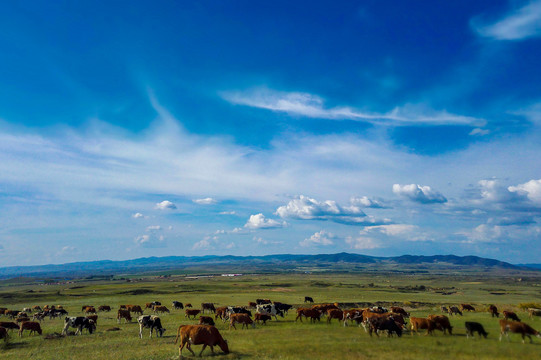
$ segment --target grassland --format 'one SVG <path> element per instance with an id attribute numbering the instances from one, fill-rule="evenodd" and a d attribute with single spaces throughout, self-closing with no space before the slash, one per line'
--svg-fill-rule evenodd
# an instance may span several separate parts
<path id="1" fill-rule="evenodd" d="M 495 304 L 501 309 L 513 309 L 534 328 L 541 329 L 541 319 L 528 320 L 526 313 L 517 306 L 522 303 L 541 303 L 541 277 L 535 273 L 506 275 L 480 272 L 437 274 L 433 273 L 401 275 L 386 273 L 359 274 L 322 272 L 307 274 L 244 275 L 239 277 L 190 277 L 179 275 L 163 278 L 155 276 L 131 276 L 129 280 L 80 280 L 76 282 L 46 285 L 19 281 L 8 281 L 0 284 L 0 306 L 18 310 L 33 305 L 62 304 L 72 316 L 81 316 L 81 305 L 110 305 L 115 309 L 110 313 L 99 313 L 97 333 L 48 339 L 44 336 L 25 336 L 21 339 L 13 331 L 8 344 L 0 344 L 0 358 L 5 359 L 178 359 L 178 347 L 173 344 L 178 325 L 195 323 L 184 318 L 184 310 L 172 310 L 171 314 L 161 316 L 166 332 L 163 338 L 148 338 L 148 332 L 139 340 L 137 322 L 116 324 L 116 311 L 119 304 L 141 304 L 157 300 L 170 308 L 173 300 L 193 304 L 196 309 L 201 302 L 213 302 L 218 305 L 246 305 L 257 298 L 265 298 L 301 306 L 305 295 L 312 296 L 316 302 L 337 302 L 349 305 L 383 304 L 404 306 L 416 317 L 439 312 L 439 305 L 472 303 L 479 311 L 450 319 L 455 335 L 411 336 L 407 331 L 402 338 L 371 337 L 361 328 L 356 326 L 344 327 L 336 321 L 332 323 L 296 323 L 294 310 L 285 318 L 246 330 L 228 330 L 227 325 L 218 320 L 217 326 L 229 344 L 232 353 L 225 355 L 219 351 L 213 357 L 207 349 L 203 355 L 217 359 L 488 359 L 540 358 L 541 353 L 541 339 L 535 339 L 533 344 L 522 344 L 518 335 L 511 335 L 511 342 L 498 342 L 499 331 L 497 322 L 485 311 L 488 304 Z M 488 339 L 465 339 L 464 321 L 479 321 L 489 333 Z M 62 332 L 63 319 L 45 319 L 42 324 L 44 335 Z M 201 346 L 193 346 L 197 353 Z M 119 331 L 107 331 L 116 327 Z"/>

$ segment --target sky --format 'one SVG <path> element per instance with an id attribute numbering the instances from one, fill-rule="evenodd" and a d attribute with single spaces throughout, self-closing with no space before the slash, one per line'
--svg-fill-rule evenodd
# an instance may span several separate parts
<path id="1" fill-rule="evenodd" d="M 13 1 L 1 2 L 0 8 L 0 266 L 27 265 L 155 256 L 306 254 L 348 252 L 379 256 L 452 254 L 482 256 L 515 263 L 540 263 L 541 236 L 541 1 L 490 0 L 482 1 L 214 1 Z"/>

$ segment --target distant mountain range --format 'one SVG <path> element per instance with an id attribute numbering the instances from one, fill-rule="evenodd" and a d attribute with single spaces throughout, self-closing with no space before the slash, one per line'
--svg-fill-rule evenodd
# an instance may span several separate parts
<path id="1" fill-rule="evenodd" d="M 448 267 L 455 267 L 460 266 L 489 268 L 512 269 L 520 270 L 526 267 L 533 269 L 541 269 L 541 265 L 534 264 L 516 265 L 492 259 L 470 256 L 441 255 L 429 256 L 420 256 L 406 255 L 395 257 L 375 257 L 364 255 L 348 253 L 338 253 L 336 254 L 302 255 L 287 254 L 259 256 L 208 256 L 188 257 L 180 256 L 158 257 L 151 257 L 120 261 L 110 261 L 112 260 L 69 263 L 58 265 L 18 266 L 0 268 L 0 278 L 27 277 L 35 277 L 42 278 L 49 277 L 72 278 L 89 276 L 168 271 L 176 270 L 205 271 L 227 272 L 227 270 L 238 272 L 255 272 L 259 269 L 267 271 L 290 270 L 298 268 L 355 265 L 376 266 L 409 265 Z"/>

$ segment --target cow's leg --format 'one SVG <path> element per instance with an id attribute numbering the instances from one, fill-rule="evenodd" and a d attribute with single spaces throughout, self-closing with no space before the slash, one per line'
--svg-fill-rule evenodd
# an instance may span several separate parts
<path id="1" fill-rule="evenodd" d="M 214 346 L 210 345 L 209 346 L 212 354 L 214 354 L 214 348 L 213 350 Z"/>
<path id="2" fill-rule="evenodd" d="M 203 344 L 203 346 L 201 352 L 199 353 L 199 357 L 201 357 L 204 350 L 207 346 L 207 344 Z"/>

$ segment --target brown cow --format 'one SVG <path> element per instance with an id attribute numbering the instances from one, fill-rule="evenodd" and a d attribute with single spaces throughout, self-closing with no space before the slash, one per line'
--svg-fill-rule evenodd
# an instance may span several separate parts
<path id="1" fill-rule="evenodd" d="M 40 325 L 39 322 L 35 322 L 27 321 L 28 322 L 23 322 L 20 326 L 19 333 L 18 331 L 19 337 L 22 337 L 23 331 L 26 330 L 30 330 L 29 334 L 31 335 L 31 334 L 36 332 L 40 335 L 42 335 L 42 330 Z"/>
<path id="2" fill-rule="evenodd" d="M 528 308 L 528 311 L 530 319 L 533 319 L 533 316 L 541 316 L 541 309 L 533 308 Z"/>
<path id="3" fill-rule="evenodd" d="M 472 305 L 468 304 L 461 304 L 460 307 L 463 312 L 466 311 L 474 311 L 474 312 L 476 311 L 474 307 Z"/>
<path id="4" fill-rule="evenodd" d="M 235 323 L 236 324 L 237 323 L 242 324 L 242 328 L 246 327 L 247 329 L 249 324 L 250 325 L 254 328 L 255 328 L 255 324 L 253 320 L 247 315 L 249 314 L 239 313 L 233 313 L 235 314 L 230 314 L 230 319 L 229 330 L 232 327 L 236 329 Z"/>
<path id="5" fill-rule="evenodd" d="M 390 309 L 390 312 L 393 313 L 400 314 L 407 318 L 408 317 L 411 315 L 407 312 L 401 307 L 392 306 Z"/>
<path id="6" fill-rule="evenodd" d="M 202 303 L 201 306 L 201 312 L 204 313 L 208 310 L 210 312 L 215 313 L 216 311 L 216 309 L 213 303 Z"/>
<path id="7" fill-rule="evenodd" d="M 217 309 L 216 307 L 215 319 L 216 321 L 219 317 L 224 323 L 226 321 L 228 317 L 227 312 L 227 307 L 218 307 Z"/>
<path id="8" fill-rule="evenodd" d="M 252 308 L 255 309 L 257 305 L 257 303 L 253 302 L 249 302 L 248 307 L 248 308 Z"/>
<path id="9" fill-rule="evenodd" d="M 320 311 L 323 313 L 325 313 L 330 309 L 338 309 L 338 307 L 336 305 L 332 304 L 318 304 L 312 306 L 312 309 Z"/>
<path id="10" fill-rule="evenodd" d="M 183 325 L 178 328 L 177 336 L 175 340 L 175 344 L 180 337 L 179 354 L 179 358 L 182 358 L 182 351 L 185 346 L 195 357 L 195 354 L 191 348 L 191 345 L 204 345 L 199 355 L 200 357 L 207 346 L 210 346 L 212 354 L 214 351 L 213 346 L 219 346 L 226 355 L 230 352 L 228 346 L 216 327 L 207 325 Z"/>
<path id="11" fill-rule="evenodd" d="M 198 309 L 185 309 L 185 318 L 186 316 L 189 320 L 191 316 L 193 319 L 202 311 Z"/>
<path id="12" fill-rule="evenodd" d="M 509 319 L 517 321 L 521 321 L 518 316 L 517 316 L 515 312 L 504 310 L 503 312 L 504 320 L 508 320 Z"/>
<path id="13" fill-rule="evenodd" d="M 272 318 L 271 316 L 266 314 L 257 313 L 254 315 L 254 319 L 258 324 L 261 322 L 263 322 L 264 325 L 266 325 L 266 321 L 271 320 Z"/>
<path id="14" fill-rule="evenodd" d="M 327 311 L 327 323 L 330 323 L 332 319 L 337 319 L 338 321 L 342 320 L 343 316 L 343 311 L 338 309 L 330 309 L 328 310 Z"/>
<path id="15" fill-rule="evenodd" d="M 40 306 L 36 305 L 32 307 L 32 310 L 35 311 L 42 311 L 42 308 Z"/>
<path id="16" fill-rule="evenodd" d="M 137 314 L 141 315 L 143 314 L 143 310 L 142 310 L 141 306 L 137 305 L 126 305 L 127 310 L 128 310 L 133 313 L 137 313 Z"/>
<path id="17" fill-rule="evenodd" d="M 121 321 L 121 319 L 125 319 L 127 323 L 132 321 L 130 310 L 124 309 L 119 309 L 117 312 L 117 322 L 120 323 Z"/>
<path id="18" fill-rule="evenodd" d="M 450 324 L 449 318 L 447 316 L 443 315 L 430 315 L 426 318 L 433 321 L 436 325 L 435 329 L 442 331 L 445 335 L 447 330 L 450 336 L 451 334 L 452 336 L 452 327 Z"/>
<path id="19" fill-rule="evenodd" d="M 501 333 L 499 340 L 501 341 L 504 334 L 506 335 L 508 342 L 509 340 L 509 332 L 521 334 L 522 338 L 522 342 L 525 343 L 525 338 L 527 335 L 530 340 L 530 344 L 532 341 L 531 334 L 541 338 L 541 334 L 537 331 L 528 325 L 522 322 L 517 321 L 499 320 L 500 325 Z"/>
<path id="20" fill-rule="evenodd" d="M 199 319 L 199 325 L 210 325 L 214 326 L 215 324 L 214 320 L 211 317 L 207 316 L 200 316 Z"/>
<path id="21" fill-rule="evenodd" d="M 488 309 L 488 311 L 491 315 L 493 317 L 499 317 L 499 313 L 496 306 L 494 305 L 490 305 Z"/>
<path id="22" fill-rule="evenodd" d="M 184 306 L 187 308 L 192 308 L 193 307 L 191 303 L 186 303 Z"/>
<path id="23" fill-rule="evenodd" d="M 84 313 L 87 314 L 96 314 L 96 308 L 95 310 L 94 306 L 88 306 L 84 309 Z"/>
<path id="24" fill-rule="evenodd" d="M 417 334 L 419 329 L 426 329 L 427 331 L 426 335 L 425 336 L 433 333 L 433 331 L 436 327 L 435 321 L 424 318 L 411 317 L 410 320 L 411 331 L 411 335 L 413 335 L 414 330 Z"/>
<path id="25" fill-rule="evenodd" d="M 18 317 L 17 319 L 16 317 L 16 321 L 17 323 L 21 323 L 25 322 L 30 321 L 30 318 L 28 317 Z"/>
<path id="26" fill-rule="evenodd" d="M 97 323 L 98 315 L 87 315 L 86 318 L 93 320 L 96 325 L 97 325 Z"/>
<path id="27" fill-rule="evenodd" d="M 111 307 L 107 305 L 102 305 L 98 307 L 98 311 L 107 311 L 107 312 L 111 311 Z"/>
<path id="28" fill-rule="evenodd" d="M 155 305 L 153 309 L 154 311 L 154 313 L 166 313 L 164 312 L 170 313 L 169 309 L 165 306 L 161 305 Z"/>
<path id="29" fill-rule="evenodd" d="M 295 320 L 296 322 L 299 318 L 300 319 L 302 323 L 302 318 L 303 316 L 309 318 L 310 318 L 311 322 L 314 322 L 315 320 L 320 321 L 320 319 L 323 314 L 322 312 L 316 309 L 301 308 L 297 308 L 297 316 Z"/>

